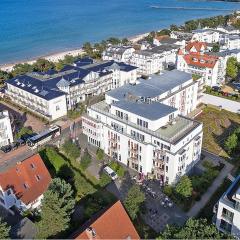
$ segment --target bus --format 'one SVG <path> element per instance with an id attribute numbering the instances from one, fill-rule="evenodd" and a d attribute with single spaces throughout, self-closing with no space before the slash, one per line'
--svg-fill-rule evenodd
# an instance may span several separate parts
<path id="1" fill-rule="evenodd" d="M 54 125 L 49 128 L 50 129 L 45 130 L 38 134 L 29 138 L 27 141 L 27 145 L 33 149 L 38 147 L 44 144 L 54 138 L 60 135 L 61 133 L 61 127 L 56 125 Z"/>

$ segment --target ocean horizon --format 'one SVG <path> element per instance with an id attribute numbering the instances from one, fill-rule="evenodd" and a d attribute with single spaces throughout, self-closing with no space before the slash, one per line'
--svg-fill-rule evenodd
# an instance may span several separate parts
<path id="1" fill-rule="evenodd" d="M 112 37 L 128 37 L 168 27 L 172 24 L 180 25 L 188 20 L 213 16 L 218 15 L 225 15 L 235 10 L 240 9 L 239 3 L 233 2 L 209 1 L 150 0 L 114 0 L 110 1 L 104 0 L 20 0 L 1 0 L 0 3 L 0 64 L 5 64 L 26 61 L 41 56 L 73 49 L 80 48 L 84 42 L 90 42 L 94 43 Z M 173 8 L 178 6 L 178 9 Z"/>

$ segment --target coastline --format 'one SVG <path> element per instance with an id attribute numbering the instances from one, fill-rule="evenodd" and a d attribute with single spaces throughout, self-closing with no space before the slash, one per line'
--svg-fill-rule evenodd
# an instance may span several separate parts
<path id="1" fill-rule="evenodd" d="M 25 64 L 23 63 L 31 64 L 35 63 L 37 59 L 41 58 L 54 62 L 64 59 L 65 55 L 76 56 L 84 54 L 84 50 L 81 48 L 77 48 L 79 49 L 68 50 L 45 55 L 35 57 L 30 60 L 26 60 L 19 61 L 12 63 L 0 64 L 0 70 L 8 72 L 12 71 L 14 66 L 17 64 Z M 148 32 L 146 33 L 144 33 L 128 37 L 127 39 L 132 42 L 134 43 L 140 40 L 145 37 L 150 33 Z"/>

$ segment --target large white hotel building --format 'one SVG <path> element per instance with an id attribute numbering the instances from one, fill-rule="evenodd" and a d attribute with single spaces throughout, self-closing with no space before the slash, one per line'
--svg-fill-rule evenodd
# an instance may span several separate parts
<path id="1" fill-rule="evenodd" d="M 190 74 L 176 70 L 174 70 L 160 75 L 156 75 L 148 80 L 140 80 L 135 84 L 129 84 L 109 92 L 105 96 L 105 101 L 100 102 L 89 107 L 87 111 L 87 115 L 83 117 L 83 133 L 87 135 L 89 143 L 101 148 L 109 156 L 135 170 L 149 177 L 154 177 L 167 184 L 171 184 L 177 181 L 179 177 L 190 171 L 200 158 L 202 142 L 202 124 L 187 117 L 186 114 L 195 109 L 197 102 L 198 94 L 198 82 L 193 81 Z"/>

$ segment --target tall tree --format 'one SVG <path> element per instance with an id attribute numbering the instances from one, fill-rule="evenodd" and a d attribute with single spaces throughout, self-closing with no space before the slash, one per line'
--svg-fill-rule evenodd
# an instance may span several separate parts
<path id="1" fill-rule="evenodd" d="M 228 237 L 224 235 L 218 231 L 216 227 L 212 224 L 209 224 L 206 219 L 192 219 L 190 218 L 183 227 L 171 226 L 167 226 L 165 229 L 157 239 L 220 239 Z"/>
<path id="2" fill-rule="evenodd" d="M 182 176 L 175 189 L 177 193 L 183 197 L 187 197 L 191 196 L 193 188 L 192 189 L 192 184 L 190 179 L 186 176 Z"/>
<path id="3" fill-rule="evenodd" d="M 133 185 L 129 190 L 127 194 L 127 196 L 124 202 L 124 204 L 132 220 L 136 219 L 136 218 L 141 206 L 143 203 L 145 199 L 145 197 L 144 193 L 143 193 L 138 185 Z"/>
<path id="4" fill-rule="evenodd" d="M 45 59 L 41 59 L 41 58 L 37 60 L 33 65 L 34 72 L 35 71 L 45 72 L 47 71 L 54 68 L 55 67 L 53 63 Z"/>
<path id="5" fill-rule="evenodd" d="M 231 77 L 229 78 L 235 79 L 237 77 L 238 71 L 238 63 L 236 58 L 234 57 L 230 57 L 227 61 L 226 72 L 226 76 Z"/>
<path id="6" fill-rule="evenodd" d="M 41 219 L 38 225 L 38 238 L 47 238 L 51 236 L 53 237 L 65 230 L 69 227 L 70 215 L 72 214 L 75 203 L 73 196 L 73 191 L 70 184 L 67 183 L 63 180 L 59 178 L 52 179 L 52 181 L 48 189 L 45 193 L 41 208 L 41 212 L 40 215 Z"/>
<path id="7" fill-rule="evenodd" d="M 6 222 L 4 222 L 0 217 L 0 239 L 5 239 L 9 238 L 10 226 L 8 226 Z"/>
<path id="8" fill-rule="evenodd" d="M 75 160 L 80 156 L 80 153 L 81 151 L 79 147 L 69 139 L 70 140 L 66 140 L 63 145 L 62 148 L 65 153 L 67 156 L 68 157 Z"/>
<path id="9" fill-rule="evenodd" d="M 238 137 L 236 133 L 231 134 L 229 137 L 228 137 L 224 143 L 225 148 L 230 155 L 236 148 L 238 144 Z"/>

